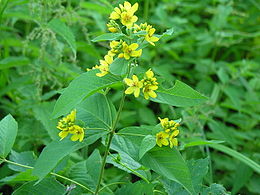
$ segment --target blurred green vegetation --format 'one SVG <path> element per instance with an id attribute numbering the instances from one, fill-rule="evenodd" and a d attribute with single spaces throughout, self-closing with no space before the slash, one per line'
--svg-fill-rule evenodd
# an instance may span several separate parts
<path id="1" fill-rule="evenodd" d="M 200 106 L 188 108 L 176 108 L 165 105 L 161 105 L 141 99 L 127 97 L 127 102 L 120 121 L 120 126 L 139 125 L 154 125 L 158 123 L 157 117 L 183 118 L 180 137 L 181 148 L 186 143 L 200 138 L 226 141 L 224 144 L 259 163 L 260 159 L 260 54 L 260 3 L 255 0 L 168 0 L 158 1 L 140 0 L 139 5 L 139 10 L 136 14 L 139 18 L 139 22 L 147 22 L 152 24 L 159 34 L 172 27 L 174 31 L 173 36 L 164 37 L 157 44 L 144 51 L 138 68 L 142 73 L 150 66 L 159 77 L 166 79 L 163 84 L 168 87 L 173 86 L 172 81 L 178 79 L 188 84 L 209 98 L 208 102 Z M 15 117 L 19 125 L 18 138 L 15 144 L 15 150 L 19 152 L 32 150 L 37 155 L 48 142 L 55 136 L 55 120 L 49 122 L 51 112 L 61 89 L 68 86 L 70 81 L 96 64 L 105 55 L 108 42 L 95 43 L 91 41 L 95 37 L 107 32 L 106 25 L 108 17 L 114 6 L 124 1 L 90 0 L 54 0 L 50 1 L 40 0 L 0 0 L 0 97 L 1 118 L 10 113 Z M 260 190 L 260 177 L 250 168 L 225 154 L 206 147 L 192 147 L 181 151 L 186 159 L 209 157 L 211 164 L 206 183 L 219 183 L 234 194 L 258 194 Z M 130 178 L 127 174 L 114 168 L 107 169 L 106 179 L 115 181 Z M 0 179 L 13 174 L 6 164 L 0 167 Z M 1 184 L 0 191 L 10 192 L 18 187 L 14 185 L 5 185 Z M 114 103 L 118 103 L 120 96 L 115 89 L 111 96 Z M 87 150 L 90 154 L 96 146 L 103 149 L 100 143 L 96 143 Z M 63 34 L 57 27 L 65 25 Z"/>

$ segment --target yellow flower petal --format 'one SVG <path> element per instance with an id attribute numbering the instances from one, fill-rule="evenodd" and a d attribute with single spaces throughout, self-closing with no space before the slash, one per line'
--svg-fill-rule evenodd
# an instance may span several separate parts
<path id="1" fill-rule="evenodd" d="M 154 75 L 153 71 L 150 69 L 145 73 L 145 74 L 147 78 L 152 78 Z"/>
<path id="2" fill-rule="evenodd" d="M 129 87 L 125 90 L 125 94 L 130 94 L 134 93 L 135 89 L 135 87 Z"/>
<path id="3" fill-rule="evenodd" d="M 132 78 L 133 82 L 139 82 L 139 80 L 137 76 L 135 75 L 133 75 Z"/>
<path id="4" fill-rule="evenodd" d="M 79 137 L 77 134 L 73 134 L 75 135 L 72 135 L 70 139 L 72 140 L 70 141 L 76 141 L 80 138 Z"/>
<path id="5" fill-rule="evenodd" d="M 124 53 L 124 57 L 127 61 L 128 60 L 130 59 L 130 55 L 128 53 Z"/>
<path id="6" fill-rule="evenodd" d="M 120 18 L 120 15 L 116 12 L 114 11 L 111 13 L 109 18 L 115 20 Z"/>
<path id="7" fill-rule="evenodd" d="M 131 4 L 129 2 L 125 1 L 124 3 L 124 7 L 128 12 L 131 8 Z"/>
<path id="8" fill-rule="evenodd" d="M 129 45 L 129 48 L 133 50 L 136 50 L 137 49 L 139 45 L 136 43 L 131 43 L 133 44 Z"/>
<path id="9" fill-rule="evenodd" d="M 107 63 L 107 64 L 111 64 L 113 61 L 113 57 L 109 56 L 110 55 L 105 55 L 105 57 L 104 58 Z"/>
<path id="10" fill-rule="evenodd" d="M 136 51 L 133 51 L 131 54 L 131 56 L 134 57 L 140 57 L 142 53 L 142 49 Z"/>
<path id="11" fill-rule="evenodd" d="M 169 145 L 169 141 L 166 139 L 164 139 L 161 141 L 162 145 L 166 145 L 165 146 Z"/>
<path id="12" fill-rule="evenodd" d="M 140 92 L 140 88 L 137 88 L 136 86 L 134 93 L 134 95 L 136 98 L 139 97 Z"/>
<path id="13" fill-rule="evenodd" d="M 66 131 L 62 131 L 57 135 L 60 135 L 58 136 L 62 138 L 60 140 L 64 139 L 68 134 L 70 132 Z"/>
<path id="14" fill-rule="evenodd" d="M 133 85 L 133 81 L 130 79 L 129 78 L 125 78 L 124 81 L 128 86 L 132 86 Z"/>
<path id="15" fill-rule="evenodd" d="M 138 3 L 136 3 L 131 7 L 132 8 L 128 11 L 133 14 L 138 10 Z"/>
<path id="16" fill-rule="evenodd" d="M 124 53 L 120 53 L 118 56 L 118 58 L 123 58 L 124 57 Z"/>
<path id="17" fill-rule="evenodd" d="M 153 91 L 152 90 L 148 92 L 149 96 L 153 98 L 156 98 L 157 96 L 157 94 Z"/>
<path id="18" fill-rule="evenodd" d="M 173 131 L 173 133 L 171 135 L 171 137 L 175 137 L 179 134 L 179 130 L 177 130 Z"/>
<path id="19" fill-rule="evenodd" d="M 178 146 L 178 142 L 177 138 L 173 138 L 175 139 L 170 140 L 170 147 L 172 148 L 174 146 Z"/>

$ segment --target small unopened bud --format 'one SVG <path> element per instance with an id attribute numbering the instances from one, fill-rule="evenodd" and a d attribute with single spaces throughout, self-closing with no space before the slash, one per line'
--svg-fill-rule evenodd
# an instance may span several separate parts
<path id="1" fill-rule="evenodd" d="M 113 20 L 110 20 L 107 25 L 109 31 L 113 33 L 119 32 L 120 28 L 118 24 Z"/>

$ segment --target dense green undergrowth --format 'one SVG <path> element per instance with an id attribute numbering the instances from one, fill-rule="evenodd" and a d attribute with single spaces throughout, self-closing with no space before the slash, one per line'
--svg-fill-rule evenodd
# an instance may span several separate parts
<path id="1" fill-rule="evenodd" d="M 117 152 L 108 155 L 100 194 L 188 194 L 183 187 L 193 186 L 195 191 L 204 194 L 259 194 L 260 190 L 260 152 L 260 97 L 260 5 L 257 1 L 207 0 L 194 1 L 190 0 L 168 0 L 158 1 L 140 0 L 138 16 L 140 22 L 147 22 L 155 27 L 157 35 L 166 33 L 155 46 L 151 45 L 144 49 L 135 71 L 144 74 L 150 67 L 163 87 L 170 88 L 177 84 L 186 86 L 183 82 L 194 88 L 203 96 L 208 97 L 207 101 L 186 105 L 190 107 L 165 104 L 167 100 L 148 101 L 143 98 L 127 97 L 117 128 L 122 129 L 119 133 L 141 133 L 150 141 L 149 132 L 159 124 L 157 117 L 176 119 L 181 119 L 178 149 L 162 148 L 157 147 L 143 157 L 138 148 L 143 141 L 138 138 L 123 138 L 116 134 L 110 149 Z M 68 114 L 73 108 L 74 104 L 67 100 L 56 102 L 61 93 L 65 94 L 69 83 L 79 76 L 84 80 L 84 76 L 92 73 L 85 73 L 87 68 L 92 68 L 106 53 L 109 48 L 108 37 L 102 38 L 103 34 L 108 33 L 106 26 L 109 15 L 117 5 L 124 1 L 92 0 L 55 0 L 51 1 L 37 0 L 0 0 L 0 104 L 1 112 L 0 141 L 12 147 L 10 155 L 7 148 L 0 148 L 0 194 L 26 194 L 23 190 L 32 189 L 39 178 L 43 179 L 34 193 L 42 191 L 59 194 L 63 194 L 67 185 L 67 194 L 87 193 L 85 188 L 66 179 L 70 178 L 95 190 L 98 171 L 101 167 L 101 159 L 105 152 L 106 133 L 94 131 L 87 134 L 84 144 L 63 140 L 66 144 L 57 158 L 59 162 L 57 166 L 44 170 L 38 160 L 42 151 L 60 147 L 58 135 L 59 131 L 56 127 L 59 116 Z M 123 87 L 117 83 L 111 86 L 110 93 L 96 94 L 83 101 L 84 109 L 96 113 L 96 105 L 101 105 L 105 114 L 109 112 L 113 114 L 109 105 L 114 104 L 118 109 Z M 180 178 L 182 186 L 173 179 L 167 163 L 161 154 L 162 150 L 170 156 L 178 158 L 181 154 L 185 167 L 171 158 L 171 165 L 176 166 L 175 173 L 179 170 L 189 170 L 192 185 Z M 4 139 L 1 133 L 5 131 L 5 127 L 11 129 Z M 31 174 L 33 166 L 36 174 Z M 82 98 L 74 101 L 82 101 L 87 94 Z M 158 172 L 157 165 L 162 166 Z M 186 101 L 182 98 L 181 105 Z M 108 98 L 110 103 L 104 103 Z M 12 138 L 17 132 L 17 138 Z M 154 182 L 146 183 L 146 180 Z"/>

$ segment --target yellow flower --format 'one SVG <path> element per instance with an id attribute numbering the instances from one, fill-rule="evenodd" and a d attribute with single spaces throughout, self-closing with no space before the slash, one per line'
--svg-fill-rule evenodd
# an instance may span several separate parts
<path id="1" fill-rule="evenodd" d="M 138 9 L 138 3 L 135 3 L 132 7 L 131 4 L 129 2 L 125 1 L 124 4 L 124 6 L 120 4 L 119 5 L 120 8 L 122 12 L 129 12 L 130 14 L 134 14 Z"/>
<path id="2" fill-rule="evenodd" d="M 160 123 L 163 128 L 165 131 L 165 132 L 169 132 L 172 131 L 177 130 L 177 129 L 180 124 L 172 120 L 170 120 L 167 118 L 161 119 L 159 116 Z"/>
<path id="3" fill-rule="evenodd" d="M 143 88 L 143 92 L 145 99 L 149 99 L 149 97 L 156 98 L 157 96 L 157 94 L 153 91 L 155 90 L 159 87 L 156 86 L 146 86 Z"/>
<path id="4" fill-rule="evenodd" d="M 69 129 L 64 129 L 66 130 L 63 130 L 58 134 L 60 138 L 61 136 L 61 139 L 59 140 L 61 140 L 68 136 L 69 132 Z"/>
<path id="5" fill-rule="evenodd" d="M 169 120 L 168 118 L 161 119 L 159 116 L 158 118 L 160 121 L 161 126 L 165 129 L 167 129 L 168 128 Z"/>
<path id="6" fill-rule="evenodd" d="M 166 146 L 169 145 L 169 140 L 168 142 L 169 134 L 166 133 L 162 131 L 156 134 L 156 142 L 159 147 L 162 147 L 162 145 Z"/>
<path id="7" fill-rule="evenodd" d="M 171 149 L 173 146 L 178 146 L 178 142 L 177 138 L 174 138 L 179 134 L 179 130 L 174 130 L 176 131 L 173 131 L 169 138 L 170 145 Z"/>
<path id="8" fill-rule="evenodd" d="M 140 26 L 136 24 L 134 26 L 135 30 L 133 31 L 136 33 L 140 31 L 146 31 L 146 34 L 144 35 L 139 35 L 139 37 L 144 37 L 146 41 L 150 43 L 151 45 L 155 46 L 154 42 L 156 42 L 160 39 L 157 37 L 153 36 L 156 30 L 156 29 L 146 23 L 141 23 Z"/>
<path id="9" fill-rule="evenodd" d="M 72 132 L 73 136 L 72 134 L 71 139 L 72 141 L 76 141 L 79 140 L 81 142 L 83 141 L 85 133 L 84 134 L 84 129 L 81 127 L 77 125 L 74 125 L 73 128 Z"/>
<path id="10" fill-rule="evenodd" d="M 71 137 L 72 142 L 73 141 L 78 141 L 76 140 L 82 141 L 84 137 L 84 129 L 81 127 L 77 125 L 75 125 L 76 115 L 76 110 L 72 110 L 70 114 L 63 118 L 58 122 L 57 128 L 61 130 L 62 131 L 58 134 L 61 138 L 60 140 L 64 139 L 66 137 L 70 134 L 74 134 Z"/>
<path id="11" fill-rule="evenodd" d="M 123 42 L 122 54 L 121 52 L 118 56 L 119 58 L 123 58 L 123 57 L 127 60 L 131 59 L 129 58 L 132 57 L 140 57 L 142 53 L 142 49 L 136 50 L 139 46 L 137 43 L 134 43 L 130 45 L 126 44 L 128 43 Z"/>
<path id="12" fill-rule="evenodd" d="M 144 87 L 143 86 L 143 83 L 140 81 L 139 80 L 137 76 L 135 75 L 133 75 L 132 78 L 132 80 L 128 78 L 125 78 L 124 81 L 129 87 L 125 90 L 125 94 L 130 94 L 134 93 L 135 98 L 136 97 L 139 97 L 140 92 L 140 88 Z"/>
<path id="13" fill-rule="evenodd" d="M 122 12 L 121 12 L 120 8 L 116 7 L 115 7 L 113 12 L 111 13 L 109 18 L 113 20 L 120 19 L 120 17 Z"/>
<path id="14" fill-rule="evenodd" d="M 121 15 L 121 20 L 120 18 L 121 23 L 127 27 L 127 28 L 131 28 L 133 25 L 138 19 L 138 17 L 134 15 L 130 14 L 132 13 L 127 12 L 123 12 Z"/>
<path id="15" fill-rule="evenodd" d="M 155 32 L 155 28 L 150 28 L 147 30 L 147 34 L 145 36 L 145 40 L 151 44 L 151 45 L 155 46 L 154 42 L 156 42 L 160 39 L 157 37 L 153 36 L 154 32 Z"/>
<path id="16" fill-rule="evenodd" d="M 62 118 L 58 123 L 57 128 L 61 130 L 68 130 L 69 127 L 73 126 L 74 123 L 76 118 L 76 110 L 72 110 L 74 111 L 71 111 L 71 113 L 65 117 Z"/>
<path id="17" fill-rule="evenodd" d="M 143 81 L 142 79 L 144 87 L 143 88 L 143 92 L 145 99 L 149 99 L 149 97 L 156 98 L 157 96 L 157 95 L 154 91 L 158 89 L 158 82 L 155 81 L 157 80 L 154 76 L 154 74 L 152 70 L 150 68 L 145 74 Z"/>
<path id="18" fill-rule="evenodd" d="M 118 7 L 114 8 L 114 10 L 110 15 L 110 19 L 115 20 L 120 19 L 121 23 L 127 27 L 128 28 L 132 27 L 134 22 L 135 23 L 138 19 L 137 16 L 134 15 L 138 8 L 138 3 L 136 3 L 132 6 L 129 2 L 125 1 L 124 4 L 125 5 L 119 4 L 119 9 Z"/>
<path id="19" fill-rule="evenodd" d="M 100 66 L 96 67 L 100 70 L 100 73 L 97 73 L 96 76 L 101 77 L 106 76 L 104 75 L 108 74 L 109 70 L 109 66 L 113 61 L 113 57 L 112 57 L 108 55 L 107 54 L 104 58 L 104 60 L 100 60 Z"/>

